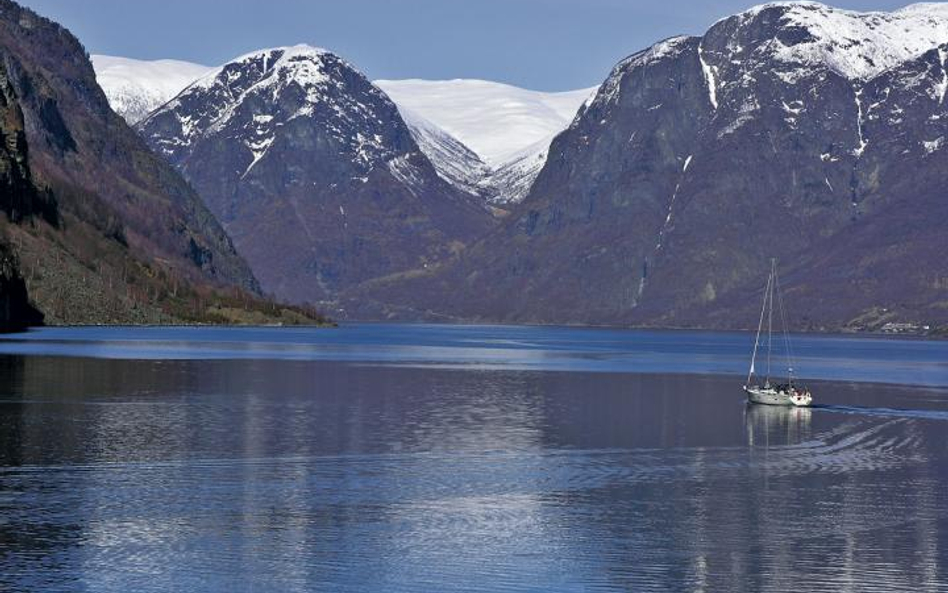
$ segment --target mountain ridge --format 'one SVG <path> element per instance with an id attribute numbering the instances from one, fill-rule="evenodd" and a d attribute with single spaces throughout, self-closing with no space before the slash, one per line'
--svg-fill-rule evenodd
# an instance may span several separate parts
<path id="1" fill-rule="evenodd" d="M 492 321 L 722 327 L 748 327 L 770 256 L 782 260 L 791 297 L 800 308 L 793 322 L 797 328 L 877 328 L 890 321 L 945 323 L 947 300 L 944 263 L 934 255 L 946 217 L 942 195 L 947 115 L 940 90 L 948 79 L 941 64 L 943 41 L 948 41 L 948 20 L 918 7 L 899 14 L 841 12 L 816 3 L 769 4 L 720 20 L 703 35 L 672 37 L 621 60 L 568 128 L 553 140 L 548 157 L 528 196 L 501 227 L 466 251 L 460 261 L 404 283 L 380 287 L 369 299 L 391 295 L 391 310 Z M 926 33 L 914 35 L 911 41 L 932 46 L 902 53 L 842 39 L 839 47 L 827 46 L 820 20 L 840 18 L 873 23 L 882 29 L 922 18 Z M 880 50 L 883 55 L 869 79 L 859 78 Z M 899 83 L 890 76 L 903 68 L 916 69 Z M 902 111 L 911 101 L 919 104 L 911 121 Z M 790 240 L 775 241 L 775 228 L 784 229 Z M 760 223 L 781 220 L 779 228 Z"/>
<path id="2" fill-rule="evenodd" d="M 398 106 L 421 148 L 443 178 L 462 191 L 482 197 L 487 203 L 505 208 L 523 198 L 546 156 L 546 150 L 552 138 L 569 124 L 579 106 L 595 88 L 558 92 L 533 91 L 502 83 L 476 79 L 455 79 L 443 81 L 406 79 L 402 80 L 376 80 L 382 90 L 395 89 L 390 95 Z M 170 101 L 188 86 L 204 76 L 212 75 L 219 69 L 175 60 L 142 61 L 96 54 L 93 58 L 99 79 L 115 110 L 133 124 L 138 123 L 153 110 Z M 443 116 L 449 112 L 484 113 L 485 105 L 493 105 L 493 121 L 485 121 L 486 132 L 472 134 L 472 128 L 462 126 L 460 135 L 451 131 L 451 122 Z M 418 102 L 418 96 L 427 94 L 432 87 L 440 90 L 447 103 L 435 110 L 431 103 Z M 476 139 L 504 136 L 507 147 L 499 145 L 487 148 Z M 472 137 L 482 152 L 473 149 L 467 140 Z M 471 98 L 472 89 L 480 89 L 480 98 Z M 505 104 L 518 106 L 514 109 L 496 109 Z M 268 47 L 246 55 L 276 49 Z M 469 120 L 477 114 L 464 116 Z"/>
<path id="3" fill-rule="evenodd" d="M 423 112 L 413 119 L 405 100 L 395 101 L 416 144 L 441 179 L 490 203 L 497 186 L 516 187 L 499 201 L 508 214 L 498 225 L 481 227 L 485 235 L 458 250 L 436 253 L 396 271 L 365 277 L 332 294 L 354 316 L 398 316 L 528 322 L 734 327 L 752 318 L 753 294 L 769 256 L 783 260 L 791 294 L 805 311 L 796 321 L 797 328 L 873 328 L 893 320 L 941 320 L 947 311 L 943 265 L 932 255 L 945 205 L 939 200 L 948 114 L 942 113 L 948 82 L 948 13 L 942 4 L 917 4 L 889 13 L 845 11 L 814 2 L 767 3 L 719 20 L 700 36 L 678 36 L 661 41 L 618 62 L 593 98 L 583 101 L 564 129 L 528 150 L 522 146 L 505 179 L 492 179 L 508 170 L 481 158 L 459 137 Z M 766 220 L 782 220 L 790 241 L 775 241 Z M 496 168 L 478 182 L 478 167 Z"/>

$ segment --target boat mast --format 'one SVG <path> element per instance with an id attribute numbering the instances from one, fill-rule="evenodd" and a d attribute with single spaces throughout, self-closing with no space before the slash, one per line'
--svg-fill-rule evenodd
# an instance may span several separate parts
<path id="1" fill-rule="evenodd" d="M 746 383 L 749 387 L 751 378 L 755 371 L 755 364 L 762 328 L 767 302 L 767 297 L 770 292 L 773 279 L 772 273 L 768 278 L 767 284 L 765 288 L 763 303 L 754 345 L 750 367 Z"/>
<path id="2" fill-rule="evenodd" d="M 769 293 L 768 314 L 768 343 L 767 366 L 767 370 L 766 383 L 769 383 L 772 368 L 771 364 L 772 354 L 772 332 L 773 310 L 773 301 L 774 287 L 776 276 L 776 267 L 775 260 L 773 257 L 771 261 L 772 266 L 769 285 L 770 287 Z"/>

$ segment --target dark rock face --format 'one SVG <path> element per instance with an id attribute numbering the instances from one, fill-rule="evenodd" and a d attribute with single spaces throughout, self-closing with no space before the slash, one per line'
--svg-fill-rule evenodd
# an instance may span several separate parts
<path id="1" fill-rule="evenodd" d="M 24 127 L 23 115 L 14 92 L 2 64 L 0 64 L 0 208 L 11 222 L 19 223 L 38 215 L 52 225 L 56 226 L 59 222 L 58 210 L 54 199 L 49 192 L 41 192 L 35 187 L 29 165 L 28 149 Z"/>
<path id="2" fill-rule="evenodd" d="M 8 0 L 0 0 L 0 69 L 2 81 L 3 139 L 7 150 L 29 158 L 8 169 L 7 182 L 18 187 L 11 191 L 21 200 L 38 200 L 29 196 L 28 186 L 35 185 L 40 199 L 54 195 L 60 210 L 108 234 L 121 236 L 136 257 L 144 261 L 162 261 L 179 276 L 200 282 L 256 288 L 255 280 L 221 228 L 188 184 L 160 157 L 153 155 L 141 139 L 110 109 L 82 45 L 65 29 Z M 197 268 L 190 257 L 190 243 L 195 242 L 210 255 Z M 23 167 L 28 165 L 32 176 L 26 178 Z"/>
<path id="3" fill-rule="evenodd" d="M 150 145 L 179 168 L 226 227 L 241 254 L 247 259 L 266 291 L 296 302 L 330 301 L 354 286 L 384 276 L 423 270 L 428 263 L 458 250 L 492 224 L 488 213 L 470 196 L 455 189 L 437 175 L 429 160 L 421 153 L 392 101 L 340 57 L 319 49 L 299 46 L 262 51 L 239 58 L 200 80 L 137 126 Z"/>
<path id="4" fill-rule="evenodd" d="M 0 242 L 0 332 L 19 331 L 31 326 L 42 325 L 44 317 L 30 302 L 25 283 L 19 272 L 18 262 L 7 244 Z"/>
<path id="5" fill-rule="evenodd" d="M 733 327 L 752 326 L 770 257 L 779 258 L 794 326 L 813 327 L 870 326 L 887 318 L 924 322 L 948 322 L 948 265 L 940 254 L 945 246 L 948 120 L 946 46 L 937 44 L 948 15 L 943 6 L 921 5 L 889 15 L 854 15 L 812 3 L 764 6 L 716 23 L 702 38 L 670 38 L 618 64 L 597 95 L 571 127 L 554 140 L 546 164 L 528 196 L 506 225 L 467 251 L 459 262 L 407 283 L 383 287 L 406 311 L 446 313 L 458 317 L 523 321 Z M 837 41 L 844 32 L 856 41 Z"/>

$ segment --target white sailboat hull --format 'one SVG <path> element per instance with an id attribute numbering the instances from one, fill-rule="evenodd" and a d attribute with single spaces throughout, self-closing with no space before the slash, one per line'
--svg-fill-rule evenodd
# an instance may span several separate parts
<path id="1" fill-rule="evenodd" d="M 779 391 L 773 387 L 745 386 L 744 389 L 750 402 L 760 404 L 783 406 L 787 406 L 806 407 L 812 405 L 812 397 L 809 392 L 801 392 L 794 390 L 793 392 Z"/>

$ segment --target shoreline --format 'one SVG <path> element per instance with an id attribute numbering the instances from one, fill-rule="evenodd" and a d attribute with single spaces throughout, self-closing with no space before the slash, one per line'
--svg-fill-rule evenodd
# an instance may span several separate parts
<path id="1" fill-rule="evenodd" d="M 715 333 L 741 334 L 754 332 L 755 328 L 717 328 L 701 326 L 667 326 L 588 324 L 483 321 L 479 320 L 463 320 L 439 322 L 430 321 L 382 320 L 361 320 L 355 319 L 340 321 L 334 319 L 327 322 L 301 323 L 244 324 L 188 322 L 134 324 L 108 323 L 43 324 L 0 333 L 4 335 L 22 333 L 45 328 L 241 328 L 316 328 L 329 329 L 360 325 L 472 327 L 537 328 L 621 331 L 635 331 Z M 948 332 L 932 331 L 928 333 L 912 332 L 891 332 L 872 330 L 827 329 L 820 330 L 796 329 L 790 331 L 790 335 L 805 336 L 846 337 L 919 340 L 926 341 L 948 341 Z"/>
<path id="2" fill-rule="evenodd" d="M 648 375 L 684 375 L 696 377 L 732 377 L 743 380 L 745 373 L 744 333 L 700 330 L 677 331 L 624 329 L 601 337 L 591 333 L 602 329 L 579 328 L 572 341 L 569 336 L 524 326 L 452 326 L 423 324 L 363 324 L 344 325 L 338 332 L 323 332 L 324 326 L 93 326 L 47 327 L 30 332 L 0 336 L 0 356 L 30 356 L 101 360 L 240 361 L 293 362 L 450 371 L 530 373 L 583 373 L 637 376 Z M 944 391 L 948 385 L 941 358 L 946 341 L 903 336 L 838 334 L 807 334 L 797 346 L 797 360 L 805 361 L 794 377 L 801 382 L 830 382 L 852 384 L 906 386 Z M 859 341 L 864 346 L 856 356 L 848 356 L 849 341 Z M 497 327 L 496 338 L 483 332 L 486 327 Z"/>

